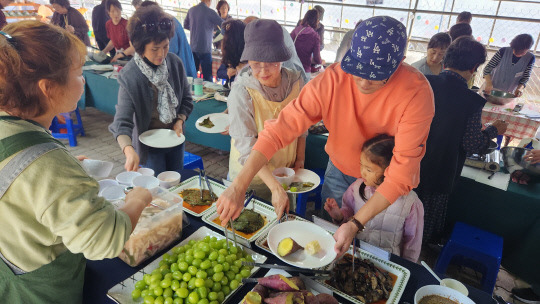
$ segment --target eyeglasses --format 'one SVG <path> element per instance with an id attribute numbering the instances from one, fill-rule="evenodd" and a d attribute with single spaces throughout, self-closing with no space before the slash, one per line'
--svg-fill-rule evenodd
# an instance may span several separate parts
<path id="1" fill-rule="evenodd" d="M 167 19 L 157 22 L 151 22 L 142 24 L 142 27 L 145 32 L 169 32 L 172 27 L 172 21 Z"/>
<path id="2" fill-rule="evenodd" d="M 259 72 L 263 69 L 270 70 L 274 70 L 280 67 L 280 63 L 271 63 L 258 62 L 254 63 L 250 63 L 250 65 L 253 71 L 255 72 Z"/>

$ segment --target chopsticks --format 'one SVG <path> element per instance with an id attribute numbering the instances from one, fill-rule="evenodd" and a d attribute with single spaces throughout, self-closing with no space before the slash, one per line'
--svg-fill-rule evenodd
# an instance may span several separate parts
<path id="1" fill-rule="evenodd" d="M 254 262 L 242 261 L 242 265 L 247 266 L 258 267 L 263 268 L 274 269 L 278 269 L 291 271 L 307 273 L 318 274 L 328 274 L 332 273 L 328 270 L 307 269 L 288 266 L 281 265 L 267 264 Z"/>

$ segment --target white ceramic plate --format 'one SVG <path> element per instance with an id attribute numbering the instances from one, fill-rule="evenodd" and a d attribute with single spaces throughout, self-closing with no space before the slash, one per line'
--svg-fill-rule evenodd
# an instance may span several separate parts
<path id="1" fill-rule="evenodd" d="M 267 238 L 268 236 L 269 230 L 272 228 L 268 228 L 265 233 L 260 235 L 257 239 L 255 243 L 258 247 L 270 253 L 272 253 L 272 252 L 268 246 Z M 292 214 L 288 214 L 287 221 L 298 221 L 309 222 L 309 221 L 299 216 L 297 216 Z M 277 224 L 277 220 L 274 224 L 275 225 Z"/>
<path id="2" fill-rule="evenodd" d="M 364 250 L 357 248 L 357 256 L 363 259 L 367 259 L 374 263 L 375 266 L 381 269 L 389 272 L 397 276 L 397 278 L 386 304 L 398 304 L 410 277 L 410 271 L 404 267 L 400 265 L 387 260 L 382 259 Z M 335 293 L 356 304 L 364 304 L 364 303 L 353 297 L 341 291 L 322 281 L 320 283 L 330 289 Z M 332 263 L 328 266 L 324 268 L 328 270 L 332 269 Z M 352 245 L 347 253 L 352 254 Z"/>
<path id="3" fill-rule="evenodd" d="M 98 65 L 91 65 L 83 67 L 83 70 L 87 70 L 104 71 L 111 71 L 114 69 L 113 65 L 108 64 L 102 65 L 96 64 Z M 107 58 L 100 60 L 100 58 L 96 58 L 94 54 L 94 59 L 95 57 L 96 61 L 101 61 L 106 59 Z"/>
<path id="4" fill-rule="evenodd" d="M 320 177 L 314 172 L 310 170 L 306 169 L 299 169 L 296 173 L 294 177 L 293 182 L 310 182 L 314 184 L 314 186 L 308 190 L 302 191 L 292 192 L 289 190 L 285 191 L 293 194 L 297 194 L 309 192 L 319 186 L 320 182 Z"/>
<path id="5" fill-rule="evenodd" d="M 240 234 L 241 232 L 236 231 L 237 236 L 246 240 L 249 242 L 254 241 L 270 227 L 276 222 L 277 218 L 274 207 L 253 198 L 247 206 L 246 209 L 252 209 L 255 204 L 255 211 L 261 214 L 265 219 L 265 225 L 260 229 L 253 234 L 248 237 L 243 236 L 245 235 Z M 217 208 L 215 204 L 203 215 L 203 221 L 223 231 L 223 228 L 217 223 L 213 221 L 219 217 L 217 213 Z M 232 231 L 230 227 L 228 231 Z"/>
<path id="6" fill-rule="evenodd" d="M 199 189 L 199 180 L 198 176 L 194 176 L 184 181 L 178 185 L 173 187 L 168 191 L 179 194 L 182 190 L 187 189 Z M 192 215 L 199 217 L 203 216 L 209 210 L 211 206 L 215 205 L 215 204 L 202 208 L 200 208 L 204 206 L 191 206 L 184 202 L 183 205 L 184 211 Z M 210 183 L 213 191 L 219 197 L 223 191 L 227 188 L 221 184 L 210 179 Z M 203 179 L 203 189 L 208 190 L 205 182 Z"/>
<path id="7" fill-rule="evenodd" d="M 154 130 L 149 130 L 141 134 L 139 137 L 140 142 L 150 147 L 159 148 L 169 148 L 174 147 L 180 145 L 185 142 L 185 136 L 182 134 L 179 138 L 174 130 L 166 129 L 152 129 Z"/>
<path id="8" fill-rule="evenodd" d="M 335 241 L 332 235 L 327 231 L 313 223 L 300 221 L 289 221 L 273 226 L 267 235 L 268 245 L 273 254 L 284 262 L 297 267 L 313 269 L 323 267 L 331 263 L 336 258 L 336 252 L 334 251 Z M 318 253 L 312 256 L 307 254 L 304 250 L 300 250 L 285 257 L 282 257 L 277 254 L 277 250 L 279 242 L 287 237 L 291 238 L 304 248 L 307 243 L 316 240 L 319 242 L 321 249 Z"/>
<path id="9" fill-rule="evenodd" d="M 154 269 L 158 268 L 161 258 L 157 258 L 151 263 L 128 278 L 112 287 L 107 293 L 108 297 L 117 303 L 124 304 L 139 304 L 143 302 L 139 299 L 138 301 L 134 301 L 131 296 L 131 292 L 133 291 L 135 283 L 143 278 L 144 274 L 151 273 Z M 224 239 L 224 236 L 206 227 L 202 227 L 181 242 L 178 246 L 186 245 L 191 240 L 200 240 L 207 236 L 214 237 L 218 239 Z M 264 263 L 267 259 L 267 257 L 261 254 L 255 252 L 250 249 L 243 248 L 246 252 L 250 254 L 255 262 Z M 234 290 L 224 299 L 223 303 L 225 303 L 229 297 L 230 297 L 234 294 Z M 251 272 L 252 275 L 259 270 L 259 267 L 254 267 Z M 236 291 L 244 285 L 240 284 Z M 167 253 L 171 254 L 171 250 Z"/>
<path id="10" fill-rule="evenodd" d="M 206 133 L 219 133 L 223 132 L 227 130 L 230 124 L 229 121 L 229 115 L 224 113 L 215 113 L 211 114 L 205 115 L 199 118 L 195 123 L 196 128 L 200 131 Z M 203 122 L 203 120 L 207 118 L 210 118 L 211 122 L 215 125 L 214 126 L 210 128 L 199 125 Z"/>

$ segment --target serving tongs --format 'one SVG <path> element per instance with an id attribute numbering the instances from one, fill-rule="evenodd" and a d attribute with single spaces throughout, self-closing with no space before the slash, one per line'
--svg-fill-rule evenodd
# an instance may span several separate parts
<path id="1" fill-rule="evenodd" d="M 269 264 L 261 263 L 254 262 L 242 261 L 242 265 L 247 266 L 258 267 L 262 268 L 275 269 L 279 269 L 289 271 L 300 272 L 304 273 L 317 274 L 329 275 L 331 272 L 330 270 L 308 269 L 304 268 L 300 268 L 282 265 Z"/>
<path id="2" fill-rule="evenodd" d="M 253 189 L 247 192 L 246 191 L 245 197 L 244 208 L 247 207 L 247 206 L 251 200 L 252 200 L 256 193 Z M 251 210 L 254 211 L 255 205 L 254 203 Z"/>
<path id="3" fill-rule="evenodd" d="M 239 247 L 236 240 L 236 232 L 231 222 L 231 220 L 229 220 L 228 224 L 224 227 L 223 227 L 227 245 L 227 248 L 229 251 L 230 247 L 228 233 L 228 228 L 230 225 L 232 232 L 233 236 L 232 239 L 235 247 Z"/>
<path id="4" fill-rule="evenodd" d="M 331 276 L 329 275 L 324 275 L 320 276 L 303 276 L 302 278 L 314 280 L 326 280 L 331 279 Z M 246 284 L 247 283 L 258 283 L 258 280 L 262 278 L 243 278 L 242 281 L 242 283 Z"/>
<path id="5" fill-rule="evenodd" d="M 202 202 L 203 200 L 203 192 L 202 175 L 202 171 L 203 170 L 199 171 L 199 182 L 200 198 Z"/>
<path id="6" fill-rule="evenodd" d="M 217 201 L 217 197 L 213 191 L 210 181 L 207 175 L 206 174 L 204 169 L 200 171 L 202 172 L 202 176 L 203 175 L 207 186 L 210 193 L 211 199 L 215 201 L 216 199 Z"/>

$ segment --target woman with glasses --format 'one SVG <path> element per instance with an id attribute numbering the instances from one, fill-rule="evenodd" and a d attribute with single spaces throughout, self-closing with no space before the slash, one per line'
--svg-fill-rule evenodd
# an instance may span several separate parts
<path id="1" fill-rule="evenodd" d="M 88 35 L 89 28 L 83 15 L 77 10 L 70 6 L 69 0 L 50 0 L 50 3 L 55 11 L 53 15 L 50 23 L 59 26 L 67 30 L 71 33 L 76 35 L 79 39 L 85 43 L 85 45 L 90 46 L 90 41 Z"/>
<path id="2" fill-rule="evenodd" d="M 229 130 L 231 137 L 231 149 L 229 161 L 229 170 L 230 178 L 234 180 L 242 168 L 257 139 L 258 133 L 263 130 L 265 121 L 277 118 L 280 112 L 300 93 L 303 83 L 300 73 L 282 67 L 282 62 L 289 60 L 291 56 L 290 51 L 285 47 L 283 35 L 274 35 L 283 31 L 277 21 L 260 19 L 247 24 L 244 34 L 245 44 L 240 62 L 248 61 L 249 68 L 244 68 L 236 78 L 229 96 L 228 103 L 230 126 Z M 271 189 L 283 186 L 273 177 L 272 172 L 274 168 L 282 167 L 303 168 L 305 153 L 305 136 L 303 135 L 294 140 L 288 145 L 276 153 L 268 163 L 258 172 L 258 176 L 251 183 L 250 188 L 256 190 L 257 195 L 267 200 L 271 199 Z"/>
<path id="3" fill-rule="evenodd" d="M 178 56 L 169 52 L 169 40 L 173 35 L 174 30 L 172 17 L 164 12 L 159 6 L 139 7 L 130 20 L 127 29 L 132 44 L 136 52 L 133 59 L 122 69 L 118 77 L 119 89 L 115 118 L 109 129 L 117 140 L 126 158 L 125 167 L 126 171 L 136 171 L 140 164 L 153 169 L 157 175 L 164 171 L 177 171 L 183 168 L 184 144 L 170 148 L 157 148 L 146 146 L 139 141 L 139 135 L 148 130 L 157 129 L 167 129 L 174 130 L 179 137 L 184 133 L 184 123 L 191 112 L 193 107 L 190 87 L 183 64 Z"/>

